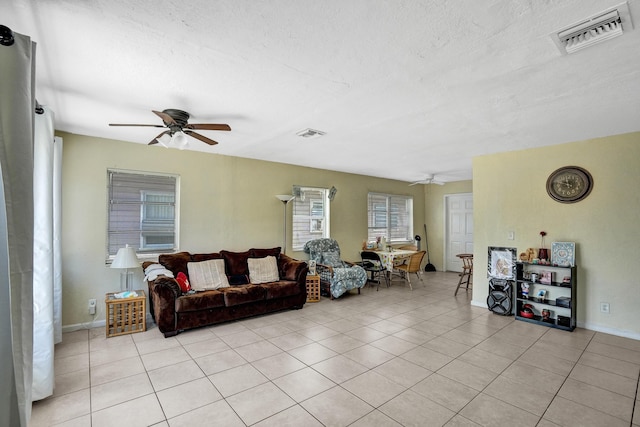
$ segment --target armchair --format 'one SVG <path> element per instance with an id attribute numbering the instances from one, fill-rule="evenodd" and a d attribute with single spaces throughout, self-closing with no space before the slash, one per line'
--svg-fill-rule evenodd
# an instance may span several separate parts
<path id="1" fill-rule="evenodd" d="M 316 261 L 318 274 L 320 274 L 321 288 L 329 292 L 331 299 L 340 297 L 342 294 L 356 288 L 360 294 L 360 288 L 364 287 L 367 281 L 367 273 L 362 267 L 340 259 L 340 249 L 338 243 L 334 239 L 324 238 L 308 241 L 304 247 L 304 252 L 308 253 L 311 260 Z"/>

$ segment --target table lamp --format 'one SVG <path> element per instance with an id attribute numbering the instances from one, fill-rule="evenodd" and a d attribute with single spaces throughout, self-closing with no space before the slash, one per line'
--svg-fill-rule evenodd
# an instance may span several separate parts
<path id="1" fill-rule="evenodd" d="M 131 268 L 136 268 L 140 266 L 140 263 L 138 259 L 134 248 L 127 245 L 125 247 L 119 249 L 111 265 L 111 268 L 125 269 L 121 273 L 121 278 L 120 283 L 121 291 L 132 291 L 133 283 L 133 272 L 128 270 Z"/>

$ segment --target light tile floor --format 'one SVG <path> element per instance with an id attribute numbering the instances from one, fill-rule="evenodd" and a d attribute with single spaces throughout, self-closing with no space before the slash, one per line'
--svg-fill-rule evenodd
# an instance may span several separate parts
<path id="1" fill-rule="evenodd" d="M 640 403 L 637 390 L 640 372 L 640 341 L 579 329 L 571 333 L 517 321 L 470 305 L 470 291 L 453 296 L 456 273 L 424 273 L 424 281 L 410 290 L 401 282 L 395 282 L 391 288 L 365 288 L 360 295 L 354 294 L 332 301 L 323 297 L 319 303 L 309 303 L 303 308 L 185 332 L 166 340 L 152 324 L 147 332 L 106 339 L 103 328 L 66 333 L 55 351 L 56 394 L 34 404 L 30 426 L 222 426 L 522 426 L 640 426 Z"/>

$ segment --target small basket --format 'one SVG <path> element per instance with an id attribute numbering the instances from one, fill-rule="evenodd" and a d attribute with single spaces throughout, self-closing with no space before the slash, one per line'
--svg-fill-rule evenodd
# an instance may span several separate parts
<path id="1" fill-rule="evenodd" d="M 320 302 L 320 275 L 307 275 L 306 281 L 307 297 L 307 302 Z"/>
<path id="2" fill-rule="evenodd" d="M 138 297 L 124 298 L 120 299 L 114 298 L 114 293 L 108 293 L 105 298 L 106 308 L 106 334 L 107 338 L 132 333 L 146 331 L 146 297 L 144 291 L 137 290 Z"/>

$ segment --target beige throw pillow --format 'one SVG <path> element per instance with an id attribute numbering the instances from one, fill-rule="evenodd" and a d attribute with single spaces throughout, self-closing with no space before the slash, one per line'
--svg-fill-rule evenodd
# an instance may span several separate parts
<path id="1" fill-rule="evenodd" d="M 225 271 L 224 259 L 214 259 L 212 260 L 197 262 L 189 262 L 187 265 L 189 279 L 192 289 L 199 291 L 229 287 L 229 283 Z"/>
<path id="2" fill-rule="evenodd" d="M 279 276 L 276 258 L 273 256 L 268 256 L 263 258 L 248 258 L 248 263 L 250 282 L 254 284 L 264 283 L 277 281 L 279 280 Z"/>

